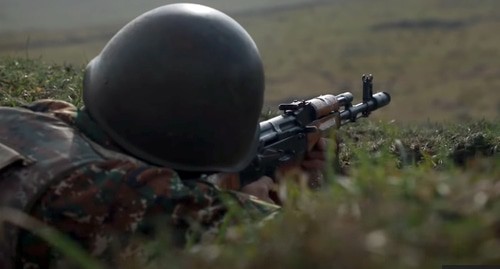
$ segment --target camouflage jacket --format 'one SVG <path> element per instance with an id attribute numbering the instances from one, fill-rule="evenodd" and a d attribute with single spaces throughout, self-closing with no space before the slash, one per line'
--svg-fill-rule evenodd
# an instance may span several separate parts
<path id="1" fill-rule="evenodd" d="M 158 227 L 165 227 L 174 243 L 183 244 L 187 231 L 196 236 L 208 230 L 216 230 L 228 209 L 223 197 L 231 197 L 247 211 L 249 218 L 258 219 L 276 211 L 277 207 L 240 193 L 221 190 L 203 178 L 184 180 L 174 170 L 151 165 L 127 155 L 116 146 L 86 113 L 85 109 L 78 110 L 72 105 L 63 101 L 41 100 L 23 108 L 0 108 L 0 185 L 1 203 L 24 211 L 77 241 L 95 257 L 114 263 L 113 259 L 124 258 L 141 250 L 134 242 L 137 236 L 143 238 L 157 234 Z M 59 260 L 59 254 L 42 240 L 27 231 L 8 226 L 3 237 L 8 239 L 0 253 L 0 260 L 11 257 L 19 268 L 48 268 Z"/>

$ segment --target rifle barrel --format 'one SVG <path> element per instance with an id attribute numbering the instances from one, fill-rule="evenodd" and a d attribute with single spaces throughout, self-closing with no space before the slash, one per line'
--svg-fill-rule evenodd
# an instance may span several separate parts
<path id="1" fill-rule="evenodd" d="M 386 92 L 378 92 L 371 97 L 368 101 L 355 105 L 351 107 L 347 107 L 342 111 L 340 112 L 341 124 L 344 124 L 348 122 L 354 122 L 359 118 L 364 116 L 366 117 L 370 112 L 389 104 L 391 100 L 391 96 Z"/>

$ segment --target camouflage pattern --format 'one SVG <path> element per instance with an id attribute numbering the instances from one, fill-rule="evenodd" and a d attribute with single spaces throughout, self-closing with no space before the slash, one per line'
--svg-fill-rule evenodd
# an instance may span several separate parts
<path id="1" fill-rule="evenodd" d="M 248 211 L 251 218 L 259 219 L 277 210 L 277 207 L 236 192 L 222 191 L 204 179 L 182 180 L 175 171 L 150 165 L 125 154 L 97 126 L 84 110 L 78 110 L 70 104 L 59 101 L 42 100 L 23 108 L 0 108 L 0 152 L 9 152 L 0 156 L 0 203 L 26 211 L 51 226 L 65 233 L 78 242 L 94 256 L 113 264 L 120 263 L 110 258 L 125 259 L 142 251 L 133 238 L 153 236 L 157 227 L 171 228 L 174 243 L 183 244 L 186 232 L 201 235 L 204 231 L 215 230 L 228 210 L 222 197 L 231 196 Z M 40 239 L 28 232 L 7 226 L 6 233 L 0 256 L 0 265 L 3 269 L 8 267 L 6 257 L 14 257 L 18 268 L 48 268 L 59 260 L 59 254 Z M 120 250 L 120 255 L 116 255 L 116 250 Z"/>

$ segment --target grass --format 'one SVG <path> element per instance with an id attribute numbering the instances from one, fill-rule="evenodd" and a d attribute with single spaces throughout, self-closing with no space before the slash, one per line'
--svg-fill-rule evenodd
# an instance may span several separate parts
<path id="1" fill-rule="evenodd" d="M 21 59 L 9 59 L 0 60 L 0 104 L 6 106 L 16 106 L 26 104 L 38 99 L 51 98 L 55 98 L 68 101 L 78 106 L 83 105 L 81 95 L 83 68 L 77 68 L 71 65 L 47 65 L 41 61 L 19 58 Z"/>
<path id="2" fill-rule="evenodd" d="M 4 223 L 8 223 L 22 228 L 31 231 L 38 236 L 60 251 L 62 255 L 76 262 L 83 269 L 99 269 L 104 268 L 99 261 L 92 258 L 89 253 L 84 250 L 78 243 L 72 240 L 65 235 L 28 215 L 15 209 L 0 207 L 0 226 Z M 4 232 L 0 229 L 2 233 Z"/>
<path id="3" fill-rule="evenodd" d="M 500 264 L 500 123 L 491 119 L 448 122 L 402 123 L 398 121 L 364 119 L 339 129 L 341 173 L 327 175 L 327 185 L 319 191 L 313 192 L 302 189 L 291 181 L 283 185 L 285 207 L 280 214 L 260 225 L 231 226 L 215 241 L 180 249 L 173 248 L 161 238 L 148 243 L 147 250 L 154 259 L 146 266 L 137 266 L 130 262 L 128 268 L 206 268 L 439 268 L 444 264 Z M 82 68 L 69 65 L 46 64 L 40 61 L 14 58 L 0 60 L 0 104 L 9 106 L 22 104 L 40 98 L 58 98 L 80 105 Z M 374 115 L 396 104 L 397 99 L 387 107 L 373 113 Z M 80 261 L 80 267 L 94 262 Z M 231 216 L 238 218 L 242 214 L 235 212 Z"/>

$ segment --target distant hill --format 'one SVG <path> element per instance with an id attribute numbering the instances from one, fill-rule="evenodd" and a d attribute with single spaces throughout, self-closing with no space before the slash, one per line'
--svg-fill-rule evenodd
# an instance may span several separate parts
<path id="1" fill-rule="evenodd" d="M 184 1 L 164 0 L 146 0 L 142 1 L 132 0 L 88 0 L 84 1 L 72 0 L 45 0 L 41 1 L 25 0 L 3 0 L 0 4 L 0 33 L 26 31 L 56 30 L 102 26 L 113 24 L 122 23 L 128 21 L 146 11 L 167 4 Z M 199 0 L 197 1 L 186 1 L 207 5 L 221 10 L 230 14 L 236 14 L 249 11 L 280 7 L 284 7 L 292 5 L 318 2 L 314 0 L 224 0 Z"/>
<path id="2" fill-rule="evenodd" d="M 361 94 L 361 74 L 374 73 L 376 90 L 387 90 L 394 96 L 391 104 L 375 115 L 374 118 L 408 121 L 482 119 L 500 119 L 500 36 L 496 34 L 500 28 L 500 0 L 381 0 L 377 1 L 365 0 L 303 0 L 245 1 L 214 0 L 202 2 L 228 12 L 240 22 L 254 38 L 261 52 L 266 72 L 266 103 L 273 106 L 281 102 L 312 97 L 320 94 L 352 91 L 358 99 Z M 49 62 L 68 63 L 83 65 L 95 56 L 114 33 L 128 20 L 122 18 L 135 16 L 148 9 L 146 3 L 133 9 L 132 0 L 124 0 L 119 8 L 111 0 L 104 0 L 97 9 L 97 0 L 90 0 L 85 4 L 72 0 L 45 0 L 59 5 L 52 6 L 54 20 L 72 17 L 64 26 L 70 27 L 79 20 L 84 20 L 89 26 L 78 28 L 0 33 L 0 56 L 39 58 Z M 5 0 L 0 4 L 8 8 L 14 5 L 13 0 Z M 71 11 L 63 10 L 63 5 L 75 2 Z M 20 9 L 22 5 L 29 6 L 27 0 L 18 0 Z M 107 20 L 111 23 L 90 27 Z M 31 11 L 30 16 L 36 18 L 37 12 Z M 74 10 L 79 10 L 82 14 L 75 14 Z M 45 14 L 40 8 L 39 15 Z"/>

